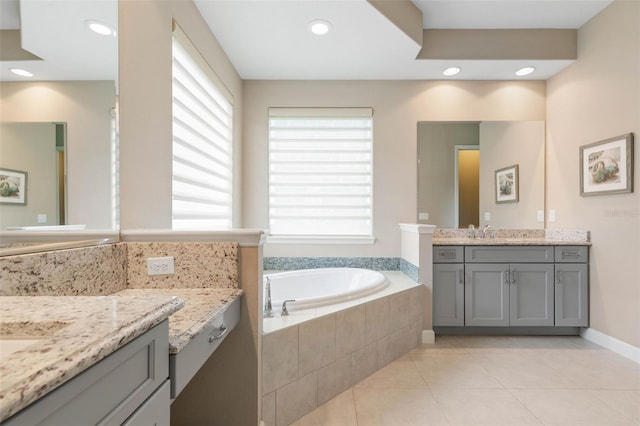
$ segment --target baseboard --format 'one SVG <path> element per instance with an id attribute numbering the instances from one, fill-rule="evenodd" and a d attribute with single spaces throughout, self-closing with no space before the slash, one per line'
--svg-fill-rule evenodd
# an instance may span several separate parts
<path id="1" fill-rule="evenodd" d="M 601 346 L 640 364 L 640 348 L 634 346 L 603 333 L 592 328 L 587 328 L 582 330 L 580 334 L 583 338 Z"/>
<path id="2" fill-rule="evenodd" d="M 421 342 L 423 344 L 434 344 L 435 342 L 435 334 L 433 330 L 424 330 L 422 331 Z"/>

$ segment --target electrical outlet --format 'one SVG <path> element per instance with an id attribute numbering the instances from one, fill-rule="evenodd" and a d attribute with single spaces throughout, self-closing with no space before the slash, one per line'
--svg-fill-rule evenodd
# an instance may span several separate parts
<path id="1" fill-rule="evenodd" d="M 175 273 L 174 266 L 174 257 L 159 257 L 157 258 L 147 258 L 147 267 L 148 275 L 169 275 Z"/>
<path id="2" fill-rule="evenodd" d="M 491 212 L 487 211 L 485 211 L 484 214 L 484 220 L 486 221 L 490 221 L 491 219 Z"/>
<path id="3" fill-rule="evenodd" d="M 37 222 L 40 223 L 46 223 L 47 221 L 47 214 L 46 214 L 40 213 L 42 214 L 37 214 Z"/>
<path id="4" fill-rule="evenodd" d="M 537 222 L 544 222 L 544 211 L 542 210 L 537 210 Z"/>
<path id="5" fill-rule="evenodd" d="M 429 220 L 429 213 L 427 212 L 420 212 L 418 216 L 419 216 L 418 219 L 424 221 Z"/>
<path id="6" fill-rule="evenodd" d="M 549 222 L 555 222 L 556 220 L 556 214 L 555 210 L 551 209 L 548 212 L 548 218 Z"/>

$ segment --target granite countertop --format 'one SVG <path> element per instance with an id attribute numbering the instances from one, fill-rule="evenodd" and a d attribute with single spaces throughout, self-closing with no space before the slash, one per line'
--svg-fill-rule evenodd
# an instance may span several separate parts
<path id="1" fill-rule="evenodd" d="M 10 296 L 0 297 L 0 335 L 17 339 L 27 339 L 39 336 L 48 336 L 8 356 L 0 362 L 0 422 L 6 419 L 158 324 L 183 307 L 185 302 L 174 296 L 162 295 L 157 292 L 143 297 L 134 296 Z"/>
<path id="2" fill-rule="evenodd" d="M 541 246 L 550 245 L 554 246 L 567 245 L 591 245 L 590 242 L 582 240 L 567 240 L 543 238 L 448 238 L 450 237 L 440 238 L 435 237 L 431 240 L 434 246 L 451 245 L 482 245 L 486 246 L 499 245 L 516 245 Z"/>
<path id="3" fill-rule="evenodd" d="M 192 339 L 196 337 L 207 323 L 219 313 L 225 310 L 235 300 L 243 295 L 243 290 L 233 287 L 212 287 L 208 288 L 184 288 L 162 289 L 151 288 L 145 289 L 128 289 L 115 293 L 114 296 L 127 297 L 147 297 L 159 295 L 174 295 L 186 302 L 184 308 L 172 315 L 169 319 L 169 354 L 176 354 L 187 345 Z"/>

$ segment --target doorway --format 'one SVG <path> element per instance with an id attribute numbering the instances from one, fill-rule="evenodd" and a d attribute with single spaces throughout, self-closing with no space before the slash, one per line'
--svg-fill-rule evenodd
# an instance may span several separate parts
<path id="1" fill-rule="evenodd" d="M 455 145 L 455 205 L 456 227 L 461 227 L 465 228 L 472 224 L 476 227 L 479 227 L 479 183 L 480 159 L 479 145 Z"/>

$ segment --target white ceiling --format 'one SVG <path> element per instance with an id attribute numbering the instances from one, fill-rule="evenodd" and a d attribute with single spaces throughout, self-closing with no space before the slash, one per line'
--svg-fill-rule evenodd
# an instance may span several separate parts
<path id="1" fill-rule="evenodd" d="M 0 29 L 21 29 L 22 48 L 44 60 L 2 61 L 0 65 L 0 81 L 17 81 L 84 80 L 116 80 L 118 67 L 117 56 L 117 38 L 101 36 L 90 31 L 84 22 L 90 19 L 99 20 L 117 29 L 118 9 L 116 0 L 0 0 Z M 29 79 L 17 76 L 8 71 L 13 67 L 22 68 L 34 73 L 34 77 Z"/>
<path id="2" fill-rule="evenodd" d="M 568 65 L 572 61 L 456 61 L 414 60 L 420 47 L 365 0 L 194 0 L 197 6 L 242 78 L 247 79 L 443 79 L 442 70 L 451 65 L 461 66 L 464 71 L 452 79 L 514 79 L 513 70 L 526 65 L 535 65 L 538 71 L 526 79 L 547 79 Z M 0 62 L 0 81 L 25 80 L 8 72 L 9 67 L 25 67 L 36 74 L 33 80 L 115 80 L 117 76 L 117 39 L 98 36 L 90 32 L 83 23 L 88 19 L 99 19 L 117 28 L 117 0 L 0 0 L 0 29 L 16 29 L 22 26 L 23 48 L 45 60 Z M 578 28 L 613 0 L 412 0 L 422 12 L 424 28 Z M 306 27 L 312 19 L 325 19 L 332 23 L 333 29 L 327 36 L 319 37 L 311 34 Z"/>
<path id="3" fill-rule="evenodd" d="M 573 61 L 456 61 L 414 60 L 420 48 L 408 37 L 365 0 L 194 0 L 201 13 L 243 79 L 443 79 L 442 70 L 452 65 L 461 66 L 464 72 L 448 79 L 495 79 L 500 80 L 516 78 L 512 72 L 523 66 L 534 65 L 537 71 L 526 79 L 547 79 L 568 65 Z M 578 28 L 608 5 L 612 0 L 467 0 L 412 0 L 423 13 L 423 27 L 443 29 L 532 28 Z M 323 37 L 312 35 L 307 29 L 308 23 L 316 18 L 332 22 L 333 30 Z"/>

